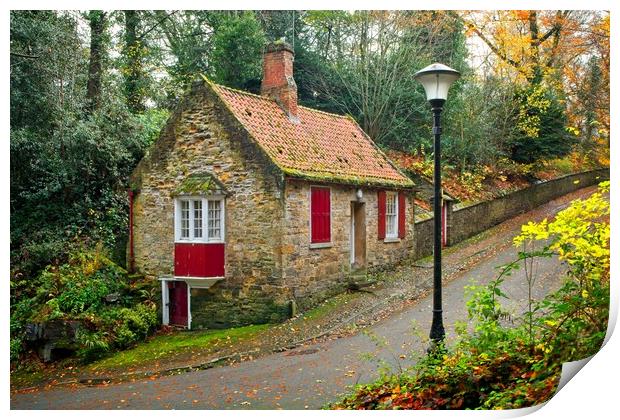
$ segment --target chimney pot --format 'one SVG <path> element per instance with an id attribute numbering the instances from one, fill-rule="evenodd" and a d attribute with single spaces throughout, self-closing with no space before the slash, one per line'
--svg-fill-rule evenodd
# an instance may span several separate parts
<path id="1" fill-rule="evenodd" d="M 292 46 L 281 40 L 267 44 L 265 48 L 263 59 L 263 79 L 261 85 L 261 95 L 274 99 L 278 104 L 286 113 L 291 121 L 298 122 L 297 87 L 293 77 L 293 72 L 294 52 Z"/>

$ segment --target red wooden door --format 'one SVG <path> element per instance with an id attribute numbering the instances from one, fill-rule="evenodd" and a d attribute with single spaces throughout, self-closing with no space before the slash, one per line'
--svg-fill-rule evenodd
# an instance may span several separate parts
<path id="1" fill-rule="evenodd" d="M 188 322 L 188 305 L 187 284 L 182 281 L 168 281 L 169 301 L 169 323 L 172 325 L 176 325 L 187 326 Z"/>

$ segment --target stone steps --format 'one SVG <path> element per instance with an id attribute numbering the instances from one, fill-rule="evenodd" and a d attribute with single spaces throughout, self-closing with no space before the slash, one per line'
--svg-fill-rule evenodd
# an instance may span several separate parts
<path id="1" fill-rule="evenodd" d="M 376 279 L 369 279 L 366 269 L 359 269 L 351 272 L 348 277 L 348 288 L 351 290 L 361 290 L 372 285 L 376 283 Z"/>

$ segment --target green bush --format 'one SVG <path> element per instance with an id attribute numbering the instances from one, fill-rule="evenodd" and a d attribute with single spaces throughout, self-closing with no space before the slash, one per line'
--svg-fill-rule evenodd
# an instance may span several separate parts
<path id="1" fill-rule="evenodd" d="M 95 332 L 82 329 L 78 329 L 76 340 L 79 346 L 77 354 L 84 362 L 90 362 L 96 360 L 106 353 L 110 349 L 110 345 L 107 331 L 101 331 Z"/>
<path id="2" fill-rule="evenodd" d="M 25 326 L 29 323 L 44 323 L 51 320 L 82 321 L 75 338 L 78 356 L 85 361 L 91 361 L 114 349 L 125 348 L 144 338 L 153 331 L 158 322 L 156 309 L 152 296 L 140 287 L 135 287 L 128 279 L 127 272 L 109 259 L 105 254 L 103 247 L 99 246 L 92 250 L 82 249 L 71 252 L 67 263 L 56 265 L 49 265 L 37 278 L 11 283 L 11 361 L 16 360 L 20 352 L 26 350 L 21 341 Z M 106 297 L 112 293 L 119 297 L 108 303 Z"/>
<path id="3" fill-rule="evenodd" d="M 154 328 L 157 323 L 157 313 L 155 307 L 151 305 L 139 304 L 132 308 L 121 308 L 117 310 L 112 310 L 105 315 L 106 321 L 111 326 L 113 326 L 113 334 L 115 345 L 120 348 L 126 348 L 147 337 Z"/>
<path id="4" fill-rule="evenodd" d="M 11 338 L 10 341 L 10 358 L 11 362 L 17 361 L 21 352 L 22 352 L 23 344 L 22 340 L 19 338 Z"/>
<path id="5" fill-rule="evenodd" d="M 76 316 L 86 313 L 94 313 L 104 305 L 104 297 L 111 293 L 119 293 L 128 288 L 126 277 L 126 271 L 114 263 L 105 256 L 101 247 L 91 251 L 76 251 L 71 254 L 67 263 L 58 266 L 54 265 L 49 266 L 32 282 L 37 286 L 34 295 L 30 302 L 31 310 L 30 321 L 42 322 L 67 316 Z"/>

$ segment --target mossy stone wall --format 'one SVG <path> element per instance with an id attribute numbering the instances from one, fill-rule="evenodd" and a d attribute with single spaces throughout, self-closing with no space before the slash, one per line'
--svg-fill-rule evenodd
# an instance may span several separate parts
<path id="1" fill-rule="evenodd" d="M 196 174 L 211 173 L 220 181 L 228 193 L 225 202 L 225 266 L 226 278 L 208 290 L 192 289 L 191 306 L 193 325 L 206 327 L 249 324 L 272 319 L 267 313 L 272 310 L 281 320 L 284 307 L 288 305 L 291 295 L 290 288 L 283 283 L 280 253 L 281 224 L 277 222 L 283 215 L 282 178 L 279 172 L 231 116 L 208 86 L 197 83 L 165 128 L 160 139 L 140 165 L 132 178 L 137 192 L 134 204 L 134 248 L 136 269 L 150 278 L 159 287 L 158 277 L 172 277 L 174 272 L 174 196 L 183 181 Z"/>
<path id="2" fill-rule="evenodd" d="M 533 185 L 498 198 L 478 203 L 452 211 L 448 218 L 448 238 L 450 245 L 455 244 L 473 236 L 517 215 L 531 210 L 556 198 L 582 188 L 597 184 L 609 178 L 609 169 L 599 169 L 570 175 Z M 433 249 L 433 217 L 415 224 L 416 234 L 415 259 L 417 259 L 432 255 Z"/>

